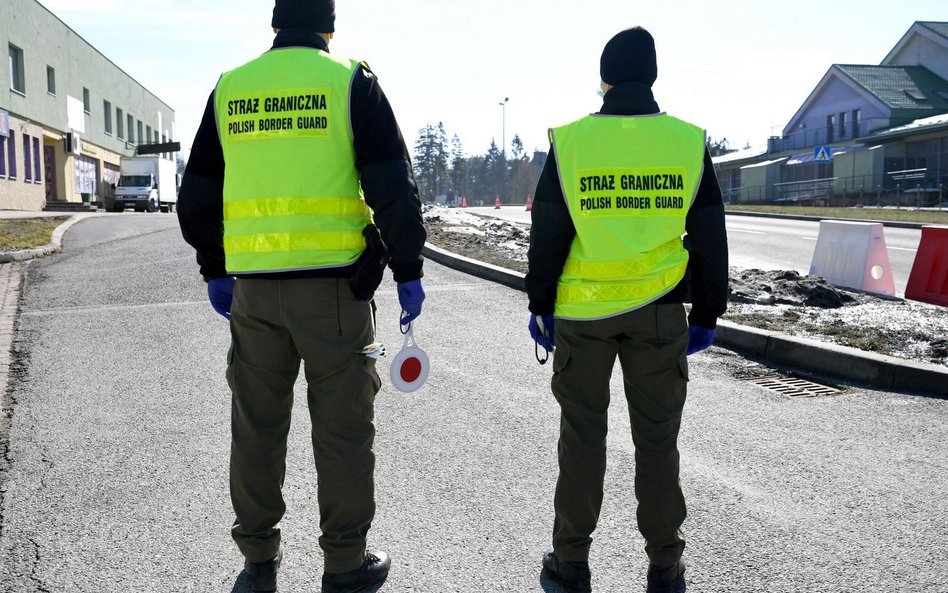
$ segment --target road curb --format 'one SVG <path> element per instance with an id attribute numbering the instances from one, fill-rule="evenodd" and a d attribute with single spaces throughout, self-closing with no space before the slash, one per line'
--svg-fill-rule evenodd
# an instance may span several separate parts
<path id="1" fill-rule="evenodd" d="M 948 369 L 939 366 L 905 360 L 861 351 L 856 349 L 739 325 L 720 319 L 714 344 L 772 363 L 801 371 L 819 374 L 880 389 L 911 393 L 948 400 Z M 526 288 L 523 274 L 456 254 L 426 242 L 423 252 L 425 257 L 450 268 L 524 292 Z"/>
<path id="2" fill-rule="evenodd" d="M 105 216 L 105 214 L 99 213 L 84 213 L 72 215 L 60 225 L 55 228 L 51 236 L 51 243 L 37 248 L 6 252 L 0 252 L 0 264 L 16 261 L 24 261 L 43 257 L 57 253 L 62 250 L 62 244 L 64 235 L 69 228 L 78 222 L 85 219 L 95 217 Z M 52 213 L 49 217 L 56 217 Z"/>
<path id="3" fill-rule="evenodd" d="M 753 217 L 765 217 L 789 220 L 795 220 L 815 222 L 826 220 L 866 223 L 877 224 L 881 224 L 885 227 L 909 229 L 920 229 L 924 226 L 938 226 L 933 223 L 910 223 L 906 222 L 860 219 L 838 218 L 831 218 L 815 216 L 743 211 L 725 210 L 725 215 L 731 215 Z"/>

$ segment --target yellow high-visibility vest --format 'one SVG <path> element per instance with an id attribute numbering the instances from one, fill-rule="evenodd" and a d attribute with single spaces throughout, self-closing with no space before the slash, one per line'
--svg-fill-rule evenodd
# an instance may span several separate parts
<path id="1" fill-rule="evenodd" d="M 614 116 L 592 115 L 550 131 L 562 188 L 576 232 L 566 263 L 558 282 L 554 316 L 565 319 L 590 320 L 606 318 L 639 308 L 658 299 L 675 288 L 685 275 L 689 256 L 682 243 L 686 218 L 703 174 L 705 134 L 702 129 L 665 114 L 644 116 Z"/>
<path id="2" fill-rule="evenodd" d="M 228 274 L 246 274 L 341 267 L 355 262 L 366 247 L 362 229 L 371 222 L 371 211 L 365 204 L 356 167 L 349 112 L 349 96 L 352 79 L 360 63 L 336 58 L 322 51 L 308 48 L 274 49 L 221 77 L 216 88 L 216 116 L 225 161 L 224 196 L 224 249 Z"/>

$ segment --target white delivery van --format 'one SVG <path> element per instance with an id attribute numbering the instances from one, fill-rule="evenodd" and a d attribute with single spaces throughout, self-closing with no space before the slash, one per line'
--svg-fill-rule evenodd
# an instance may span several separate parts
<path id="1" fill-rule="evenodd" d="M 120 212 L 127 208 L 133 208 L 137 212 L 153 212 L 157 210 L 164 212 L 173 212 L 177 201 L 177 166 L 174 161 L 156 155 L 144 156 L 122 157 L 120 163 L 120 179 L 114 193 L 112 204 L 105 204 L 106 208 L 114 212 Z"/>

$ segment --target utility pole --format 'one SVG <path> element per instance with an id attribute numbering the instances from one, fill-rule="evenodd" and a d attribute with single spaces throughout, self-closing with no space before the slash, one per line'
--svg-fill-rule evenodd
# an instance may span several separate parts
<path id="1" fill-rule="evenodd" d="M 505 129 L 505 109 L 506 105 L 509 100 L 509 97 L 505 97 L 502 101 L 498 103 L 502 108 L 502 145 L 501 147 L 502 153 L 505 157 L 506 150 Z"/>
<path id="2" fill-rule="evenodd" d="M 502 101 L 498 103 L 502 108 L 502 137 L 501 156 L 503 163 L 503 169 L 504 177 L 502 183 L 501 193 L 506 197 L 506 175 L 507 169 L 506 149 L 505 126 L 505 111 L 506 105 L 509 100 L 509 97 L 505 97 Z"/>

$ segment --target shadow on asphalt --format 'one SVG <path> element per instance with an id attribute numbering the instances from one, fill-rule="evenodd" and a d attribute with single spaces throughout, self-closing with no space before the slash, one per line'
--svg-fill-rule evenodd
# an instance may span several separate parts
<path id="1" fill-rule="evenodd" d="M 250 583 L 249 577 L 245 571 L 241 571 L 235 582 L 231 593 L 253 593 Z M 359 593 L 377 593 L 384 585 L 385 581 L 359 590 Z M 560 592 L 560 589 L 545 589 L 548 591 Z"/>

